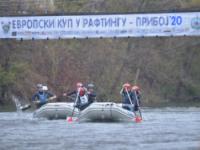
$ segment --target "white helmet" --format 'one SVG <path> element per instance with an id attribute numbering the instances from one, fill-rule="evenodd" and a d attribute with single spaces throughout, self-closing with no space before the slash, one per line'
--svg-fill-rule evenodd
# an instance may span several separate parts
<path id="1" fill-rule="evenodd" d="M 38 85 L 37 83 L 37 88 L 42 88 L 43 85 L 39 83 Z"/>
<path id="2" fill-rule="evenodd" d="M 44 86 L 42 87 L 43 91 L 48 91 L 48 87 L 46 86 Z"/>
<path id="3" fill-rule="evenodd" d="M 89 88 L 94 88 L 94 84 L 90 83 L 86 86 Z"/>

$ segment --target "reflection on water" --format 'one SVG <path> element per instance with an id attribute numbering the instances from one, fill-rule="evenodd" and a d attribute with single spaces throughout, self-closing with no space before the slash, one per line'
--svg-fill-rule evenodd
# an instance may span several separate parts
<path id="1" fill-rule="evenodd" d="M 174 108 L 152 109 L 147 108 L 143 110 L 144 121 L 138 124 L 134 123 L 67 123 L 66 120 L 54 120 L 52 121 L 40 119 L 39 120 L 32 117 L 32 113 L 0 113 L 0 138 L 0 149 L 3 150 L 42 150 L 46 149 L 51 150 L 66 150 L 70 149 L 75 150 L 89 150 L 87 149 L 96 150 L 131 150 L 136 149 L 161 150 L 200 150 L 200 108 Z"/>

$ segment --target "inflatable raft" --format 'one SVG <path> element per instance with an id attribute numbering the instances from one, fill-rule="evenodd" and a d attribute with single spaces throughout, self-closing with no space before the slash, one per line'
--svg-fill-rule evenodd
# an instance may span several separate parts
<path id="1" fill-rule="evenodd" d="M 71 116 L 72 114 L 72 113 L 74 106 L 73 108 L 73 103 L 66 103 L 62 102 L 59 102 L 55 103 L 48 103 L 44 105 L 38 109 L 33 113 L 33 117 L 40 118 L 44 118 L 52 120 L 53 119 L 66 119 L 67 116 Z M 73 115 L 74 117 L 78 115 L 78 113 L 79 113 L 77 109 L 74 110 L 74 115 Z"/>
<path id="2" fill-rule="evenodd" d="M 135 116 L 134 113 L 127 110 L 123 109 L 121 104 L 111 103 L 112 102 L 108 102 L 104 103 L 94 103 L 92 104 L 88 107 L 82 111 L 79 117 L 79 122 L 127 122 L 134 121 Z"/>

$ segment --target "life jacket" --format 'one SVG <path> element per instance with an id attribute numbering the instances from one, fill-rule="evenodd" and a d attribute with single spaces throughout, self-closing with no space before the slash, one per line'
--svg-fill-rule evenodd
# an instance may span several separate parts
<path id="1" fill-rule="evenodd" d="M 84 105 L 88 103 L 88 96 L 85 94 L 84 96 L 80 96 L 80 99 L 81 105 Z"/>
<path id="2" fill-rule="evenodd" d="M 47 98 L 48 95 L 44 92 L 38 92 L 38 98 L 41 103 L 45 103 L 46 102 L 48 97 Z"/>
<path id="3" fill-rule="evenodd" d="M 88 103 L 88 97 L 86 91 L 87 90 L 83 87 L 81 87 L 78 89 L 79 93 L 80 105 L 84 105 Z"/>
<path id="4" fill-rule="evenodd" d="M 132 103 L 130 102 L 134 103 L 133 100 L 133 96 L 131 92 L 129 90 L 128 93 L 125 91 L 123 91 L 123 96 L 122 94 L 123 100 L 123 102 L 121 103 L 126 104 L 130 104 Z M 129 100 L 129 98 L 130 98 L 130 99 Z M 130 101 L 131 99 L 131 102 Z"/>

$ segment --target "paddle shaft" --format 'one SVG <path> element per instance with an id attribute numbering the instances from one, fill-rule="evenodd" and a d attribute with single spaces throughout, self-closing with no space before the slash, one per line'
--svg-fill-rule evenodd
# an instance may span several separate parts
<path id="1" fill-rule="evenodd" d="M 135 108 L 133 108 L 134 106 L 132 102 L 129 94 L 126 88 L 125 89 L 125 90 L 128 96 L 128 98 L 133 109 Z M 136 116 L 136 112 L 134 111 L 135 116 Z"/>
<path id="2" fill-rule="evenodd" d="M 138 110 L 140 114 L 141 119 L 142 118 L 142 114 L 140 109 L 138 97 L 136 91 L 134 91 L 136 99 L 137 107 L 138 105 Z M 136 72 L 136 74 L 134 83 L 136 86 L 137 82 L 137 81 L 139 77 L 140 72 L 140 68 L 138 68 Z M 140 62 L 141 64 L 141 61 Z"/>
<path id="3" fill-rule="evenodd" d="M 30 104 L 26 104 L 26 105 L 20 107 L 21 110 L 24 111 L 32 107 L 31 106 Z"/>
<path id="4" fill-rule="evenodd" d="M 136 72 L 135 80 L 134 81 L 134 85 L 138 84 L 137 83 L 138 78 L 139 78 L 140 71 L 139 67 Z"/>
<path id="5" fill-rule="evenodd" d="M 72 112 L 71 117 L 73 117 L 75 109 L 75 106 L 78 100 L 79 95 L 80 91 L 78 88 L 78 92 L 75 100 L 74 105 Z"/>
<path id="6" fill-rule="evenodd" d="M 138 107 L 138 110 L 140 114 L 141 119 L 142 119 L 142 115 L 139 105 L 139 103 L 136 91 L 134 91 L 134 92 L 136 99 L 136 103 Z M 127 90 L 128 89 L 125 89 L 128 96 L 130 102 L 132 106 L 133 108 L 134 106 L 132 102 L 129 94 Z M 136 111 L 134 109 L 134 113 L 136 116 Z"/>
<path id="7" fill-rule="evenodd" d="M 133 104 L 131 100 L 130 96 L 126 88 L 125 89 L 128 96 L 129 102 L 130 100 L 131 105 L 133 105 Z"/>
<path id="8" fill-rule="evenodd" d="M 47 104 L 48 102 L 55 99 L 57 97 L 55 96 L 48 98 L 46 101 Z M 40 104 L 42 102 L 39 100 L 35 100 L 37 101 L 32 101 L 35 102 L 36 104 Z"/>

